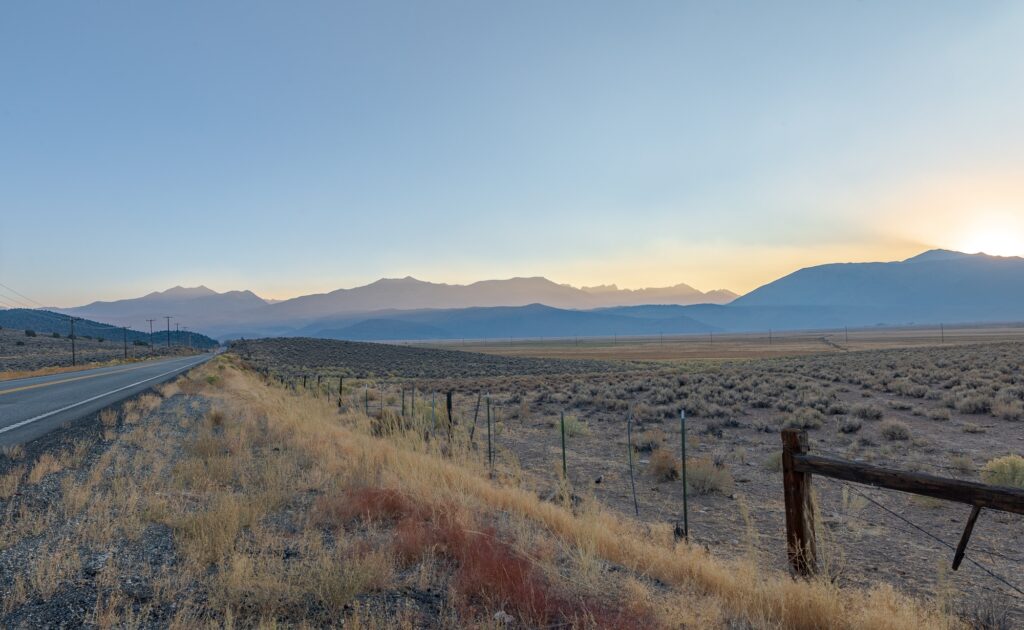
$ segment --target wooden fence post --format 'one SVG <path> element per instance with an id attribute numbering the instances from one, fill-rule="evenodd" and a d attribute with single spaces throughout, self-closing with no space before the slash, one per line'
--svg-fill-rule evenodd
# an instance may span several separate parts
<path id="1" fill-rule="evenodd" d="M 793 456 L 806 453 L 808 445 L 806 432 L 795 429 L 783 429 L 782 434 L 783 449 L 782 457 L 788 556 L 793 569 L 797 575 L 810 576 L 816 572 L 817 565 L 814 523 L 814 510 L 811 495 L 811 474 L 797 471 Z"/>

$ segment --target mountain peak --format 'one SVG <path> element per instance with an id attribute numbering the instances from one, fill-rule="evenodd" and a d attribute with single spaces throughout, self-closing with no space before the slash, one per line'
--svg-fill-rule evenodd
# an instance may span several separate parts
<path id="1" fill-rule="evenodd" d="M 929 250 L 905 260 L 902 262 L 930 262 L 948 260 L 952 260 L 969 257 L 973 255 L 956 251 L 936 248 L 936 249 Z"/>
<path id="2" fill-rule="evenodd" d="M 217 293 L 204 285 L 200 285 L 195 287 L 186 287 L 178 285 L 163 292 L 166 295 L 209 295 Z"/>
<path id="3" fill-rule="evenodd" d="M 144 297 L 151 298 L 171 298 L 175 299 L 194 298 L 218 294 L 204 285 L 200 285 L 196 287 L 185 287 L 178 285 L 163 291 L 157 291 L 151 293 Z"/>

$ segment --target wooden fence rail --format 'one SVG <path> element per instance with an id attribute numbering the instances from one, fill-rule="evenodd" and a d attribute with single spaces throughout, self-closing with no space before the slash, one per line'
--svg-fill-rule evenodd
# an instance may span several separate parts
<path id="1" fill-rule="evenodd" d="M 971 505 L 972 511 L 954 556 L 953 569 L 957 569 L 962 561 L 972 530 L 982 508 L 992 509 L 1024 515 L 1024 489 L 995 486 L 920 473 L 897 470 L 829 457 L 817 456 L 808 453 L 807 433 L 797 429 L 783 429 L 782 434 L 783 449 L 782 456 L 788 555 L 794 571 L 801 575 L 815 574 L 817 563 L 814 524 L 814 508 L 811 496 L 811 480 L 815 474 L 846 481 L 915 494 Z"/>

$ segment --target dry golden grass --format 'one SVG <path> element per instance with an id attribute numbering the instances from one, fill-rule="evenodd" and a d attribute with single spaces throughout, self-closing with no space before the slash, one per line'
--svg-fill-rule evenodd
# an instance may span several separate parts
<path id="1" fill-rule="evenodd" d="M 31 470 L 28 476 L 28 483 L 33 484 L 38 483 L 46 476 L 64 469 L 65 464 L 62 460 L 62 456 L 56 456 L 46 451 L 40 456 Z"/>
<path id="2" fill-rule="evenodd" d="M 34 593 L 43 598 L 47 598 L 53 595 L 61 584 L 69 579 L 77 573 L 80 567 L 80 558 L 73 544 L 66 540 L 60 540 L 55 542 L 36 557 L 29 573 L 29 586 Z"/>
<path id="3" fill-rule="evenodd" d="M 674 542 L 668 526 L 647 526 L 608 511 L 590 499 L 575 507 L 540 499 L 536 492 L 516 486 L 512 472 L 500 468 L 492 481 L 482 458 L 464 439 L 424 439 L 430 414 L 387 425 L 358 413 L 339 413 L 335 402 L 267 385 L 254 375 L 236 368 L 229 357 L 215 360 L 174 386 L 180 391 L 214 401 L 206 416 L 182 416 L 178 422 L 139 423 L 128 428 L 77 482 L 64 480 L 62 504 L 46 515 L 23 513 L 4 524 L 3 545 L 60 521 L 74 524 L 74 540 L 58 540 L 32 568 L 23 591 L 42 595 L 73 579 L 79 570 L 76 543 L 101 549 L 117 538 L 137 539 L 149 522 L 171 526 L 181 560 L 154 581 L 153 607 L 175 601 L 177 611 L 170 627 L 328 625 L 344 620 L 346 627 L 415 627 L 425 622 L 409 611 L 357 605 L 357 595 L 434 586 L 444 594 L 445 606 L 429 623 L 446 627 L 494 627 L 494 613 L 503 610 L 528 627 L 564 623 L 577 627 L 960 628 L 961 624 L 930 605 L 883 586 L 843 589 L 826 580 L 803 581 L 759 566 L 751 559 L 725 562 L 700 548 Z M 103 626 L 133 626 L 139 614 L 118 592 L 115 568 L 108 567 L 96 577 L 107 582 L 91 620 Z M 64 465 L 41 457 L 28 475 L 31 484 Z M 723 487 L 723 470 L 708 461 L 709 487 Z"/>
<path id="4" fill-rule="evenodd" d="M 545 564 L 542 549 L 564 547 L 577 556 L 624 567 L 631 575 L 629 585 L 617 584 L 643 602 L 661 625 L 722 626 L 742 619 L 756 627 L 835 628 L 957 627 L 957 623 L 931 608 L 881 585 L 870 589 L 843 589 L 824 581 L 793 581 L 788 575 L 764 570 L 747 562 L 728 562 L 715 559 L 701 549 L 672 544 L 669 529 L 652 531 L 593 505 L 576 515 L 561 506 L 540 500 L 532 491 L 492 483 L 475 457 L 462 452 L 440 457 L 437 442 L 425 443 L 417 430 L 374 437 L 370 420 L 358 413 L 339 418 L 336 409 L 325 401 L 266 387 L 253 376 L 230 371 L 221 394 L 229 404 L 255 418 L 274 418 L 262 436 L 252 422 L 226 422 L 225 433 L 236 432 L 242 441 L 260 438 L 280 445 L 281 451 L 310 465 L 304 479 L 330 494 L 359 487 L 389 488 L 434 509 L 471 515 L 476 522 L 486 522 L 500 514 L 513 521 L 513 544 L 523 545 L 546 571 L 559 573 L 558 569 Z M 294 490 L 292 478 L 272 475 L 256 485 L 265 487 L 257 497 L 273 486 L 285 493 Z M 671 595 L 656 593 L 635 579 L 640 576 L 655 577 L 671 587 Z M 213 558 L 224 543 L 212 539 L 197 548 L 198 558 Z M 579 585 L 564 578 L 557 587 L 572 590 Z M 604 574 L 606 580 L 620 580 Z"/>
<path id="5" fill-rule="evenodd" d="M 6 500 L 13 496 L 18 490 L 20 483 L 25 471 L 24 467 L 16 467 L 0 476 L 0 499 Z"/>
<path id="6" fill-rule="evenodd" d="M 15 445 L 6 445 L 0 448 L 0 454 L 13 461 L 21 460 L 24 455 L 24 447 L 19 444 Z"/>
<path id="7" fill-rule="evenodd" d="M 100 411 L 99 418 L 102 426 L 106 428 L 111 428 L 116 426 L 118 421 L 118 413 L 116 409 L 111 408 L 107 408 Z"/>

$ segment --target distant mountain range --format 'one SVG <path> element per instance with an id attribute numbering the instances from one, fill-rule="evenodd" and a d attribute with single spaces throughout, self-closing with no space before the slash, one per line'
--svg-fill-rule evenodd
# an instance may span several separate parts
<path id="1" fill-rule="evenodd" d="M 298 335 L 342 339 L 375 340 L 667 334 L 827 328 L 922 324 L 1024 321 L 1024 259 L 932 250 L 900 262 L 828 264 L 799 270 L 740 297 L 725 290 L 703 293 L 684 284 L 664 288 L 623 290 L 612 285 L 577 288 L 540 278 L 518 278 L 454 285 L 425 282 L 413 278 L 383 279 L 368 285 L 271 303 L 246 290 L 218 293 L 204 287 L 171 289 L 135 299 L 95 303 L 62 311 L 111 323 L 129 323 L 141 328 L 147 319 L 170 315 L 193 328 L 221 338 Z"/>
<path id="2" fill-rule="evenodd" d="M 253 331 L 271 334 L 308 326 L 322 321 L 349 322 L 350 316 L 373 314 L 383 311 L 398 311 L 492 307 L 514 307 L 541 304 L 558 309 L 587 310 L 602 307 L 648 303 L 652 301 L 669 304 L 726 303 L 737 296 L 726 289 L 704 293 L 685 284 L 670 287 L 633 290 L 619 289 L 613 285 L 579 288 L 555 283 L 541 277 L 483 281 L 465 285 L 433 283 L 407 277 L 399 279 L 382 279 L 368 285 L 274 302 L 262 299 L 250 291 L 234 291 L 218 293 L 204 286 L 192 288 L 178 287 L 137 298 L 106 302 L 95 302 L 84 306 L 59 310 L 66 313 L 118 323 L 139 325 L 149 319 L 160 321 L 168 315 L 190 326 L 220 335 Z"/>

